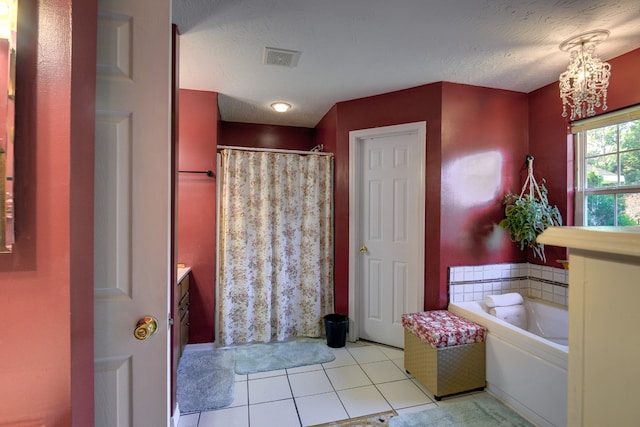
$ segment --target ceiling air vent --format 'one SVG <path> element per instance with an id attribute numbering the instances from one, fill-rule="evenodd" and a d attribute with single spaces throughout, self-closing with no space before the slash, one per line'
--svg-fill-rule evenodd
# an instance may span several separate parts
<path id="1" fill-rule="evenodd" d="M 300 51 L 296 51 L 274 48 L 269 47 L 265 47 L 263 63 L 269 65 L 273 65 L 289 67 L 296 67 L 301 53 Z"/>

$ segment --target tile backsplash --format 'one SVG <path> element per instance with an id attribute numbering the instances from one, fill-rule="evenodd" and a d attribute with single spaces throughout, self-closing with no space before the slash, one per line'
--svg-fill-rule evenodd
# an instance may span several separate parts
<path id="1" fill-rule="evenodd" d="M 454 302 L 474 301 L 482 300 L 485 295 L 518 292 L 525 296 L 534 297 L 564 305 L 568 305 L 568 271 L 563 269 L 527 263 L 507 263 L 503 264 L 492 264 L 476 266 L 461 266 L 449 267 L 449 301 Z"/>

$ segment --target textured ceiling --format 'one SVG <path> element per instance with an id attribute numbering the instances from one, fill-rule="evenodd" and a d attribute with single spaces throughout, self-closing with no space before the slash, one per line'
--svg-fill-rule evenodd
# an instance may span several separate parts
<path id="1" fill-rule="evenodd" d="M 558 45 L 566 39 L 589 30 L 604 29 L 611 31 L 611 36 L 597 47 L 598 56 L 606 60 L 640 47 L 640 0 L 339 0 L 173 0 L 173 19 L 180 31 L 180 88 L 219 92 L 220 117 L 227 121 L 313 127 L 336 102 L 374 95 L 440 81 L 445 81 L 525 92 L 529 92 L 555 81 L 568 64 L 568 54 L 559 50 Z M 297 67 L 292 68 L 262 64 L 265 47 L 302 51 Z M 287 114 L 272 112 L 268 106 L 275 101 L 286 101 L 294 106 Z"/>

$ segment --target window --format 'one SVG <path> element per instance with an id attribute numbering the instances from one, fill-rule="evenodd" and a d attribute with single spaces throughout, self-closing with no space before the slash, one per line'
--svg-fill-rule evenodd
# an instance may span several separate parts
<path id="1" fill-rule="evenodd" d="M 627 226 L 640 224 L 640 105 L 630 109 L 577 122 L 572 127 L 572 131 L 576 136 L 576 175 L 575 224 L 589 226 Z"/>

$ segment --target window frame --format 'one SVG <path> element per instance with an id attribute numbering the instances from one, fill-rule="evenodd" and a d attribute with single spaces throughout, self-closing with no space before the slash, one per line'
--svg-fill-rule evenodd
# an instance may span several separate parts
<path id="1" fill-rule="evenodd" d="M 574 140 L 575 187 L 574 198 L 574 225 L 579 226 L 585 226 L 586 195 L 613 195 L 616 201 L 619 194 L 640 193 L 640 185 L 619 186 L 621 185 L 593 188 L 586 187 L 587 179 L 586 168 L 586 131 L 636 120 L 640 120 L 640 104 L 617 111 L 574 122 L 570 125 Z M 628 150 L 620 151 L 620 139 L 618 135 L 616 154 L 620 166 L 620 154 Z M 614 224 L 618 221 L 617 202 L 614 202 Z"/>

